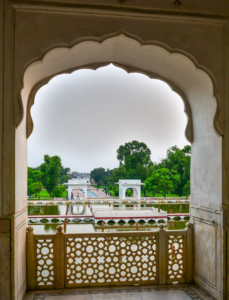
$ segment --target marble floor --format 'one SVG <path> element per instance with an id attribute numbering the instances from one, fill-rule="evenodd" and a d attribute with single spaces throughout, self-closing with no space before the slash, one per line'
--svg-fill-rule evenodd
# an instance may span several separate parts
<path id="1" fill-rule="evenodd" d="M 62 290 L 48 291 L 42 291 L 28 292 L 23 300 L 155 300 L 188 300 L 192 299 L 199 300 L 208 300 L 213 299 L 210 297 L 197 287 L 193 285 L 184 285 L 170 286 L 151 286 L 125 287 L 91 288 L 67 289 Z"/>

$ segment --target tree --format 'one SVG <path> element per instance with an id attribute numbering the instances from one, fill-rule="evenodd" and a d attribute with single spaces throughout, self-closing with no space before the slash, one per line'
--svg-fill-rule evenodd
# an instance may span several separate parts
<path id="1" fill-rule="evenodd" d="M 52 192 L 55 186 L 57 186 L 59 179 L 60 176 L 61 160 L 59 156 L 55 156 L 51 157 L 48 155 L 44 155 L 44 162 L 45 163 L 41 164 L 40 169 L 42 174 L 41 177 L 42 184 L 50 195 L 51 198 L 52 196 Z"/>
<path id="2" fill-rule="evenodd" d="M 34 170 L 33 173 L 33 177 L 32 178 L 33 182 L 41 182 L 41 177 L 42 175 L 40 170 Z"/>
<path id="3" fill-rule="evenodd" d="M 155 170 L 151 176 L 145 181 L 146 185 L 148 185 L 151 191 L 156 192 L 156 191 L 162 193 L 165 199 L 167 193 L 174 190 L 180 182 L 180 176 L 178 172 L 173 170 L 170 171 L 169 169 L 165 168 L 160 168 L 162 169 Z"/>
<path id="4" fill-rule="evenodd" d="M 64 175 L 60 176 L 59 182 L 60 184 L 61 185 L 68 182 L 68 178 L 69 179 L 71 178 L 67 175 Z"/>
<path id="5" fill-rule="evenodd" d="M 92 170 L 90 174 L 91 175 L 91 179 L 92 177 L 96 183 L 103 182 L 103 180 L 106 176 L 106 174 L 105 169 L 100 167 L 101 168 L 96 168 Z"/>
<path id="6" fill-rule="evenodd" d="M 190 180 L 190 173 L 191 153 L 191 147 L 190 145 L 186 145 L 183 149 L 179 149 L 176 145 L 167 150 L 167 157 L 158 164 L 157 168 L 168 168 L 169 170 L 173 170 L 177 171 L 180 175 L 180 182 L 176 187 L 174 191 L 174 192 L 180 196 L 182 196 L 183 190 L 183 188 L 187 181 Z"/>
<path id="7" fill-rule="evenodd" d="M 146 191 L 148 191 L 152 192 L 153 198 L 155 195 L 157 191 L 158 193 L 158 188 L 155 181 L 150 177 L 145 180 L 145 185 L 143 187 L 144 196 L 146 195 Z"/>
<path id="8" fill-rule="evenodd" d="M 64 185 L 60 185 L 62 186 L 57 186 L 53 189 L 52 193 L 53 197 L 60 198 L 65 190 L 66 190 Z"/>
<path id="9" fill-rule="evenodd" d="M 190 194 L 190 180 L 188 181 L 187 182 L 183 188 L 183 193 L 186 197 L 187 200 L 187 198 Z"/>
<path id="10" fill-rule="evenodd" d="M 40 192 L 42 188 L 42 184 L 39 182 L 34 182 L 36 183 L 32 183 L 30 187 L 33 195 L 34 193 L 36 198 L 37 198 L 37 193 L 39 193 L 39 199 L 40 197 Z"/>
<path id="11" fill-rule="evenodd" d="M 119 168 L 114 169 L 112 175 L 114 182 L 115 183 L 116 183 L 121 179 L 126 179 L 127 174 L 126 170 L 124 166 L 120 166 Z"/>
<path id="12" fill-rule="evenodd" d="M 151 151 L 147 146 L 145 143 L 136 141 L 135 140 L 133 142 L 125 143 L 124 147 L 122 144 L 118 149 L 117 152 L 117 159 L 119 160 L 120 166 L 124 165 L 127 171 L 134 169 L 139 165 L 146 167 L 147 166 L 151 163 L 151 157 L 150 159 Z"/>

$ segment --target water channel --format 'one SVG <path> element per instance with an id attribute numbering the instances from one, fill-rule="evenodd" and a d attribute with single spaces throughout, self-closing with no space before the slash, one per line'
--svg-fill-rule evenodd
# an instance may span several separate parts
<path id="1" fill-rule="evenodd" d="M 33 225 L 35 234 L 45 234 L 56 233 L 56 227 L 64 223 L 64 218 L 58 218 L 58 216 L 72 215 L 87 216 L 91 215 L 90 205 L 77 203 L 69 205 L 67 211 L 67 206 L 63 204 L 54 205 L 47 203 L 45 204 L 28 205 L 28 216 L 40 216 L 40 218 L 30 218 L 28 221 L 28 225 Z M 117 226 L 117 224 L 104 227 L 99 226 L 95 226 L 93 218 L 78 218 L 76 222 L 72 221 L 77 219 L 67 218 L 67 219 L 67 224 L 64 231 L 67 233 L 82 233 L 105 232 L 135 231 L 151 231 L 158 230 L 158 224 L 150 224 L 146 223 L 137 227 L 135 225 L 126 224 Z M 156 204 L 151 205 L 157 208 L 160 204 L 160 209 L 168 213 L 189 213 L 189 202 L 184 203 Z M 188 216 L 185 220 L 175 220 L 169 217 L 166 226 L 167 230 L 173 230 L 184 229 L 185 225 L 188 221 Z M 150 204 L 135 203 L 133 204 L 115 203 L 113 204 L 105 204 L 106 206 L 123 207 L 131 207 L 135 206 L 140 207 L 149 207 Z M 47 218 L 44 216 L 56 216 L 53 218 Z M 104 205 L 104 203 L 100 204 L 96 203 L 96 205 Z"/>

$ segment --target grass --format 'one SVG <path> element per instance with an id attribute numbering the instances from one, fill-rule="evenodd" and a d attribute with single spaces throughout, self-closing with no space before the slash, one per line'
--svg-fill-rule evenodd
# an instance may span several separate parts
<path id="1" fill-rule="evenodd" d="M 180 196 L 175 194 L 169 193 L 171 194 L 166 194 L 166 197 L 178 197 Z M 155 197 L 163 197 L 164 199 L 164 196 L 162 194 L 158 193 L 157 192 L 154 196 Z M 153 197 L 153 193 L 152 195 L 152 192 L 147 192 L 146 195 L 146 197 Z M 144 195 L 145 194 L 141 193 L 141 196 L 144 197 Z"/>
<path id="2" fill-rule="evenodd" d="M 37 196 L 39 197 L 35 198 L 28 198 L 28 201 L 39 200 L 52 200 L 52 197 L 51 199 L 49 194 L 46 190 L 42 190 L 40 193 L 40 199 L 38 193 Z M 67 192 L 68 191 L 64 191 L 60 198 L 66 198 Z M 33 196 L 35 197 L 35 193 Z"/>

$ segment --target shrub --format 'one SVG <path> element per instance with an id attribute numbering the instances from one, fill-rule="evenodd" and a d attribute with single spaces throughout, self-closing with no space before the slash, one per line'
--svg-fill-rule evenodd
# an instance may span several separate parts
<path id="1" fill-rule="evenodd" d="M 189 220 L 191 218 L 189 216 L 185 216 L 184 219 L 185 220 Z"/>

